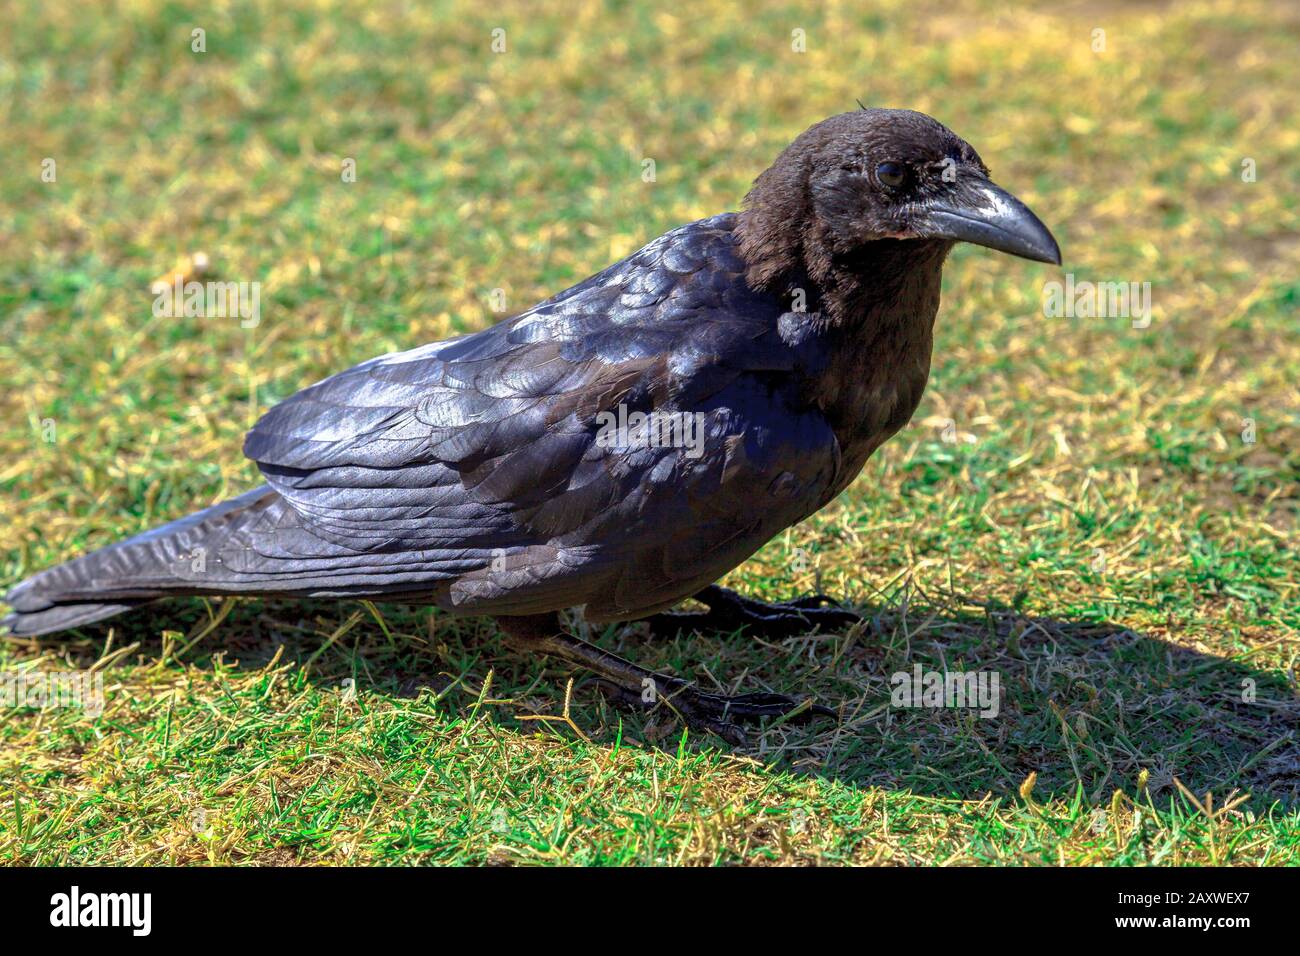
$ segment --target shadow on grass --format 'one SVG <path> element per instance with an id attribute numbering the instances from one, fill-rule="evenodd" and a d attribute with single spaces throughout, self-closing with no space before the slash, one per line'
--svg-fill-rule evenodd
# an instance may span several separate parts
<path id="1" fill-rule="evenodd" d="M 593 636 L 601 645 L 656 670 L 693 678 L 707 688 L 733 693 L 766 689 L 842 707 L 842 721 L 752 728 L 744 754 L 785 771 L 945 798 L 1013 797 L 1031 772 L 1036 774 L 1035 799 L 1082 797 L 1093 804 L 1106 804 L 1117 787 L 1133 794 L 1143 770 L 1154 798 L 1170 794 L 1176 778 L 1196 795 L 1212 790 L 1218 804 L 1234 789 L 1249 794 L 1252 809 L 1300 807 L 1300 698 L 1282 673 L 1187 649 L 1118 625 L 1034 617 L 1005 609 L 933 604 L 877 608 L 852 630 L 769 642 L 733 635 L 683 633 L 670 640 L 650 640 L 629 624 Z M 490 720 L 523 733 L 554 732 L 521 716 L 560 713 L 567 681 L 576 679 L 571 719 L 598 746 L 612 745 L 621 726 L 624 745 L 660 746 L 676 753 L 682 733 L 671 714 L 622 715 L 612 710 L 582 673 L 552 662 L 511 656 L 489 619 L 455 618 L 425 609 L 381 605 L 374 613 L 356 601 L 270 602 L 238 600 L 219 624 L 182 656 L 200 668 L 218 651 L 244 669 L 264 667 L 283 645 L 282 661 L 304 667 L 307 681 L 322 689 L 338 688 L 351 677 L 361 692 L 398 697 L 440 692 L 439 708 L 453 717 L 468 715 L 492 669 Z M 210 616 L 199 601 L 154 606 L 82 631 L 68 651 L 78 662 L 93 662 L 113 626 L 116 647 L 139 641 L 141 656 L 161 655 L 160 627 L 197 635 Z M 921 670 L 996 674 L 1000 690 L 997 716 L 983 717 L 970 707 L 902 707 L 891 704 L 892 676 Z M 719 739 L 690 734 L 687 749 L 728 748 Z M 46 638 L 44 648 L 67 643 Z"/>

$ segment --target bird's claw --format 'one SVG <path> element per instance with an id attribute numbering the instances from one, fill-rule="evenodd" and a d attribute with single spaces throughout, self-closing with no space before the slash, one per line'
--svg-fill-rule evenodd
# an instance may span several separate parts
<path id="1" fill-rule="evenodd" d="M 817 594 L 778 603 L 768 603 L 745 597 L 730 590 L 713 586 L 696 596 L 709 609 L 704 612 L 673 612 L 657 614 L 647 619 L 652 634 L 669 635 L 688 629 L 703 631 L 732 631 L 744 628 L 750 633 L 776 638 L 805 633 L 814 629 L 831 630 L 852 626 L 862 620 L 861 615 L 846 608 L 829 595 Z"/>
<path id="2" fill-rule="evenodd" d="M 842 608 L 841 602 L 829 595 L 819 593 L 780 603 L 774 606 L 801 610 L 827 607 Z"/>
<path id="3" fill-rule="evenodd" d="M 673 679 L 671 689 L 661 696 L 651 695 L 648 700 L 645 694 L 607 681 L 600 681 L 601 690 L 615 703 L 641 710 L 652 711 L 661 706 L 674 712 L 690 727 L 711 732 L 735 746 L 744 746 L 747 737 L 739 724 L 758 721 L 764 718 L 785 718 L 798 722 L 818 717 L 837 719 L 837 712 L 810 699 L 801 700 L 781 694 L 759 692 L 730 696 L 701 692 L 686 682 Z"/>

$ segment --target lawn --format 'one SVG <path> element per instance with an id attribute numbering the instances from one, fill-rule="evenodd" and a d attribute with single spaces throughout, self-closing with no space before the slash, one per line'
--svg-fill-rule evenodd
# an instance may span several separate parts
<path id="1" fill-rule="evenodd" d="M 862 102 L 928 111 L 974 144 L 995 175 L 1053 227 L 1074 280 L 1150 283 L 1152 318 L 1048 316 L 1043 291 L 1063 270 L 961 246 L 947 264 L 930 387 L 916 416 L 833 505 L 769 544 L 725 582 L 768 600 L 827 590 L 864 610 L 860 626 L 772 643 L 717 632 L 651 640 L 633 624 L 590 635 L 641 664 L 720 688 L 812 695 L 843 710 L 841 721 L 756 728 L 745 748 L 609 708 L 579 672 L 510 655 L 492 622 L 358 602 L 177 601 L 60 637 L 0 641 L 4 674 L 93 667 L 103 678 L 104 711 L 0 706 L 0 859 L 11 864 L 1296 864 L 1300 856 L 1300 323 L 1299 12 L 1267 2 L 1009 4 L 1005 2 L 768 3 L 394 2 L 51 3 L 0 0 L 0 108 L 6 140 L 0 190 L 0 585 L 255 486 L 258 474 L 239 452 L 244 430 L 279 399 L 358 360 L 487 326 L 593 273 L 675 225 L 736 207 L 751 181 L 807 125 Z M 201 251 L 215 279 L 261 282 L 261 319 L 154 317 L 151 283 Z M 916 667 L 999 674 L 1001 712 L 891 707 L 890 676 Z"/>

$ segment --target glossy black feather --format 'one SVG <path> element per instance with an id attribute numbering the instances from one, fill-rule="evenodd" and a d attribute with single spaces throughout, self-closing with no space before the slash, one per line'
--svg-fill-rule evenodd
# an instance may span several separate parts
<path id="1" fill-rule="evenodd" d="M 509 320 L 472 335 L 374 359 L 311 386 L 268 411 L 246 437 L 245 452 L 260 468 L 267 485 L 172 524 L 40 573 L 12 590 L 7 624 L 18 634 L 38 634 L 86 623 L 152 599 L 179 594 L 347 595 L 435 603 L 457 613 L 520 615 L 581 606 L 592 621 L 640 617 L 673 605 L 720 578 L 780 531 L 820 509 L 852 481 L 870 455 L 908 420 L 919 402 L 928 375 L 942 264 L 957 235 L 1046 261 L 1060 260 L 1053 238 L 1021 203 L 993 187 L 976 152 L 930 117 L 908 111 L 864 110 L 829 118 L 800 135 L 756 181 L 742 213 L 720 215 L 673 230 L 611 267 Z M 618 409 L 697 416 L 703 427 L 698 457 L 690 447 L 601 442 L 599 416 Z M 879 180 L 880 164 L 908 172 L 897 189 Z"/>
<path id="2" fill-rule="evenodd" d="M 360 595 L 425 600 L 465 613 L 524 613 L 583 605 L 592 620 L 635 617 L 675 603 L 732 568 L 778 531 L 822 506 L 837 474 L 837 442 L 824 420 L 801 399 L 792 371 L 819 361 L 816 344 L 793 348 L 780 335 L 781 300 L 748 288 L 736 249 L 735 216 L 727 214 L 676 229 L 621 262 L 510 320 L 473 335 L 378 358 L 313 385 L 270 410 L 248 434 L 244 448 L 266 477 L 268 488 L 41 574 L 12 592 L 17 620 L 58 603 L 186 593 L 288 593 L 307 596 Z M 704 422 L 702 454 L 694 460 L 685 448 L 599 447 L 596 415 L 623 404 L 631 410 L 698 413 Z"/>

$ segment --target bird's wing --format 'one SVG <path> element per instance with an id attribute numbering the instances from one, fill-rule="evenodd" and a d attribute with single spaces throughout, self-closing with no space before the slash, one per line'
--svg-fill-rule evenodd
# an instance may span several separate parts
<path id="1" fill-rule="evenodd" d="M 431 578 L 464 577 L 454 600 L 510 609 L 507 591 L 518 601 L 547 591 L 546 581 L 564 580 L 565 592 L 551 603 L 582 603 L 599 575 L 624 576 L 635 553 L 673 565 L 653 572 L 659 578 L 699 577 L 735 551 L 738 529 L 753 525 L 752 502 L 726 505 L 722 499 L 755 494 L 785 474 L 786 494 L 797 484 L 812 501 L 814 474 L 824 478 L 827 438 L 813 418 L 802 422 L 760 377 L 789 370 L 792 359 L 774 331 L 778 310 L 748 289 L 723 216 L 670 232 L 632 256 L 516 318 L 470 336 L 377 358 L 311 386 L 270 410 L 247 435 L 245 451 L 292 510 L 278 517 L 281 539 L 272 550 L 309 557 L 313 539 L 354 552 L 361 563 L 380 553 Z M 707 451 L 693 460 L 687 448 L 610 446 L 598 440 L 598 416 L 619 406 L 636 411 L 675 410 L 699 414 Z M 485 576 L 493 559 L 515 576 L 508 588 Z M 246 563 L 276 557 L 261 544 L 241 551 Z"/>

